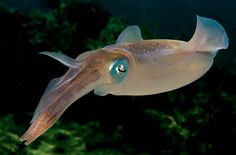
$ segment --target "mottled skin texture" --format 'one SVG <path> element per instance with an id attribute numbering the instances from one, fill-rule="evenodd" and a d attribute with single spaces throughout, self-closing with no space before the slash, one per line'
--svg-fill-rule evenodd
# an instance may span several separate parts
<path id="1" fill-rule="evenodd" d="M 154 63 L 159 63 L 154 59 L 159 59 L 167 55 L 171 55 L 176 56 L 177 51 L 176 50 L 174 54 L 173 51 L 173 50 L 178 48 L 186 43 L 187 42 L 182 41 L 172 40 L 164 40 L 158 39 L 160 40 L 144 40 L 136 42 L 119 45 L 115 45 L 110 47 L 112 48 L 116 48 L 122 51 L 123 50 L 133 54 L 132 55 L 135 59 L 135 61 L 140 62 L 150 61 L 154 61 Z M 179 50 L 179 54 L 183 54 L 184 53 L 180 51 Z"/>

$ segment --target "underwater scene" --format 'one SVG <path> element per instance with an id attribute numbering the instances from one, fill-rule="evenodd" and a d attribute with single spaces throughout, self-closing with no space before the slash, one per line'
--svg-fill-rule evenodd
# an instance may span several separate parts
<path id="1" fill-rule="evenodd" d="M 236 2 L 228 0 L 123 0 L 0 0 L 0 34 L 1 72 L 0 83 L 2 89 L 1 93 L 0 124 L 0 155 L 170 155 L 223 155 L 236 154 L 236 53 Z"/>

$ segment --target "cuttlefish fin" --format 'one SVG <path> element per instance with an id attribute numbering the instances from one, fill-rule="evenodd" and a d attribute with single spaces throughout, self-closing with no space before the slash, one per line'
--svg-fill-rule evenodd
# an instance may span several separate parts
<path id="1" fill-rule="evenodd" d="M 118 44 L 127 43 L 136 41 L 143 40 L 140 29 L 138 26 L 134 25 L 135 26 L 130 26 L 123 30 L 118 37 L 117 41 L 115 42 Z"/>
<path id="2" fill-rule="evenodd" d="M 159 66 L 163 66 L 163 69 L 167 68 L 169 68 L 165 66 L 170 66 L 185 65 L 189 63 L 197 52 L 205 52 L 205 54 L 211 54 L 212 58 L 216 55 L 218 50 L 222 49 L 226 49 L 228 47 L 229 41 L 226 33 L 223 27 L 216 21 L 212 19 L 203 17 L 197 16 L 197 22 L 195 31 L 191 39 L 187 42 L 182 42 L 180 46 L 176 46 L 175 48 L 166 49 L 159 57 L 155 59 L 155 63 L 161 65 Z M 213 59 L 211 59 L 208 59 L 209 63 L 213 63 Z"/>
<path id="3" fill-rule="evenodd" d="M 228 47 L 229 41 L 228 37 L 223 26 L 216 21 L 212 19 L 203 17 L 197 16 L 197 24 L 194 35 L 193 36 L 190 41 L 186 43 L 187 44 L 180 48 L 182 48 L 187 51 L 187 50 L 191 52 L 193 51 L 198 52 L 209 52 L 213 54 L 213 56 L 215 56 L 218 50 L 221 49 L 225 49 Z"/>
<path id="4" fill-rule="evenodd" d="M 40 52 L 39 54 L 43 54 L 48 56 L 58 61 L 64 65 L 68 67 L 77 68 L 79 65 L 79 63 L 74 59 L 68 56 L 58 52 L 54 52 L 42 51 L 44 52 Z"/>

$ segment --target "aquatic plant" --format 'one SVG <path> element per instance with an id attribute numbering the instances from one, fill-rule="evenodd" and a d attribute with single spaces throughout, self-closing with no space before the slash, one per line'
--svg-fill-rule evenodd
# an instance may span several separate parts
<path id="1" fill-rule="evenodd" d="M 0 154 L 4 155 L 11 154 L 16 154 L 18 151 L 20 147 L 18 146 L 20 146 L 18 141 L 19 137 L 17 133 L 19 131 L 21 131 L 19 126 L 16 125 L 14 121 L 14 116 L 10 114 L 3 117 L 0 117 L 0 150 Z"/>
<path id="2" fill-rule="evenodd" d="M 90 38 L 84 41 L 85 46 L 89 49 L 91 50 L 100 48 L 104 47 L 108 45 L 114 44 L 117 38 L 117 37 L 122 30 L 126 27 L 127 27 L 127 21 L 124 19 L 120 17 L 110 17 L 105 28 L 100 31 L 99 37 L 94 38 Z"/>
<path id="3" fill-rule="evenodd" d="M 31 19 L 29 22 L 25 22 L 23 25 L 28 32 L 29 38 L 30 38 L 30 42 L 34 47 L 38 47 L 37 51 L 38 50 L 46 50 L 44 49 L 55 51 L 62 51 L 66 53 L 70 50 L 70 53 L 74 52 L 78 53 L 78 50 L 86 50 L 83 44 L 83 40 L 98 35 L 100 30 L 105 26 L 106 22 L 109 17 L 109 13 L 101 9 L 98 5 L 90 4 L 83 4 L 79 3 L 75 0 L 71 1 L 72 0 L 63 0 L 57 8 L 50 12 L 34 11 L 31 15 Z M 96 28 L 93 26 L 96 25 Z"/>

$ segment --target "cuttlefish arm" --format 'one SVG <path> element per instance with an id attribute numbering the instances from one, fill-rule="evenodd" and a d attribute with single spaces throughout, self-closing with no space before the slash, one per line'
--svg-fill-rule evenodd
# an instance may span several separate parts
<path id="1" fill-rule="evenodd" d="M 86 94 L 92 90 L 96 88 L 96 86 L 103 83 L 103 81 L 112 82 L 114 81 L 109 81 L 110 77 L 109 70 L 109 65 L 111 65 L 115 59 L 121 59 L 125 55 L 117 53 L 110 53 L 105 50 L 99 50 L 87 52 L 81 55 L 76 59 L 71 58 L 62 54 L 49 52 L 43 52 L 40 54 L 44 54 L 54 58 L 70 68 L 62 77 L 53 79 L 48 85 L 43 96 L 42 96 L 38 106 L 37 107 L 30 125 L 29 129 L 25 133 L 20 139 L 21 141 L 25 141 L 25 144 L 29 144 L 53 125 L 56 121 L 69 106 L 75 101 L 82 96 Z"/>
<path id="2" fill-rule="evenodd" d="M 138 26 L 131 26 L 125 29 L 119 36 L 115 44 L 93 51 L 86 52 L 80 55 L 75 59 L 69 57 L 59 53 L 45 52 L 40 53 L 50 56 L 70 68 L 62 77 L 54 79 L 49 83 L 37 107 L 29 128 L 19 140 L 25 141 L 25 144 L 29 144 L 51 127 L 62 114 L 71 104 L 84 95 L 93 90 L 95 94 L 102 96 L 109 94 L 118 95 L 143 95 L 156 94 L 176 89 L 186 85 L 201 77 L 212 65 L 214 57 L 218 50 L 228 48 L 228 37 L 223 27 L 217 22 L 211 19 L 197 16 L 197 26 L 194 34 L 191 40 L 187 42 L 175 40 L 143 40 Z"/>

